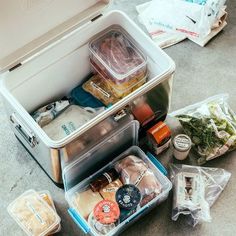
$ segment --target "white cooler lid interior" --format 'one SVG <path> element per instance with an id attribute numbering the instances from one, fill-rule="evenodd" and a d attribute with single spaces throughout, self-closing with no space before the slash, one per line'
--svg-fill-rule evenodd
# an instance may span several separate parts
<path id="1" fill-rule="evenodd" d="M 116 157 L 126 150 L 130 147 L 138 144 L 139 121 L 132 120 L 125 123 L 119 126 L 119 128 L 114 130 L 111 134 L 106 137 L 98 144 L 93 147 L 89 150 L 83 155 L 78 157 L 75 161 L 70 164 L 63 169 L 63 179 L 65 191 L 67 191 L 73 187 L 86 178 L 90 176 L 110 162 Z"/>
<path id="2" fill-rule="evenodd" d="M 100 14 L 110 1 L 108 0 L 0 0 L 0 7 L 1 11 L 0 18 L 0 72 L 11 68 L 15 66 L 28 58 L 71 31 L 83 23 L 87 22 L 96 16 Z"/>

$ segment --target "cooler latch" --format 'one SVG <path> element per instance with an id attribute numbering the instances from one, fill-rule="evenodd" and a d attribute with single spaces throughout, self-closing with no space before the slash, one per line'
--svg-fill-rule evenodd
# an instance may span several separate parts
<path id="1" fill-rule="evenodd" d="M 76 210 L 72 209 L 74 208 L 69 208 L 68 211 L 69 214 L 77 225 L 81 228 L 84 233 L 87 234 L 90 232 L 90 229 L 86 221 L 81 217 L 77 214 Z"/>
<path id="2" fill-rule="evenodd" d="M 37 142 L 38 143 L 36 138 L 32 131 L 31 131 L 24 125 L 20 121 L 16 116 L 14 113 L 10 116 L 10 120 L 12 124 L 13 124 L 15 128 L 18 132 L 32 148 L 36 146 Z"/>
<path id="3" fill-rule="evenodd" d="M 98 15 L 90 20 L 92 21 L 91 22 L 95 21 L 96 20 L 102 16 L 102 14 L 100 14 Z"/>
<path id="4" fill-rule="evenodd" d="M 16 69 L 22 65 L 23 64 L 19 63 L 17 64 L 11 68 L 9 69 L 9 73 L 10 72 Z"/>
<path id="5" fill-rule="evenodd" d="M 152 163 L 166 176 L 168 175 L 168 173 L 166 169 L 161 163 L 161 162 L 156 159 L 150 152 L 147 152 L 146 154 Z"/>

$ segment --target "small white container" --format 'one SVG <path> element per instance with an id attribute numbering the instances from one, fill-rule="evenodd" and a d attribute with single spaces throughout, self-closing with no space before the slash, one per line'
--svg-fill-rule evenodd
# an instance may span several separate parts
<path id="1" fill-rule="evenodd" d="M 176 136 L 175 136 L 173 140 L 174 152 L 174 157 L 179 160 L 183 160 L 186 159 L 190 151 L 192 143 L 190 137 L 184 134 L 180 134 Z"/>

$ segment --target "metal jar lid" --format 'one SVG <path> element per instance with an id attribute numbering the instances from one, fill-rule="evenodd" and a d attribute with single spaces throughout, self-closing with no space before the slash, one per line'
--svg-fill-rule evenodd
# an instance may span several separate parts
<path id="1" fill-rule="evenodd" d="M 190 137 L 184 134 L 180 134 L 176 136 L 175 137 L 173 141 L 174 148 L 177 149 L 177 150 L 182 152 L 187 151 L 191 148 L 191 144 L 192 144 Z"/>

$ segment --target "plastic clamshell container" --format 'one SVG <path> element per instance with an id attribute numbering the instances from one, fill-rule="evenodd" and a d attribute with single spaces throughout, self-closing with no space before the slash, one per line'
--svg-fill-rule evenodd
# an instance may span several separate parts
<path id="1" fill-rule="evenodd" d="M 12 202 L 7 208 L 8 212 L 12 217 L 25 232 L 27 235 L 34 236 L 44 236 L 49 234 L 60 222 L 60 218 L 54 211 L 40 196 L 36 191 L 32 190 L 28 190 Z M 31 217 L 31 222 L 29 219 L 30 214 L 35 217 Z M 51 219 L 47 218 L 50 214 Z"/>
<path id="2" fill-rule="evenodd" d="M 126 95 L 122 95 L 121 91 L 127 92 L 131 88 L 140 84 L 140 86 L 145 83 L 144 79 L 147 75 L 147 59 L 139 49 L 132 37 L 123 29 L 120 26 L 114 25 L 107 29 L 96 36 L 95 35 L 95 39 L 90 42 L 89 47 L 91 53 L 90 56 L 90 62 L 94 69 L 109 81 L 110 86 L 115 88 L 115 92 L 117 89 L 117 96 L 121 97 Z"/>
<path id="3" fill-rule="evenodd" d="M 172 185 L 168 178 L 162 173 L 164 173 L 162 168 L 160 168 L 160 164 L 153 156 L 147 155 L 137 146 L 137 140 L 138 134 L 137 121 L 132 121 L 127 125 L 120 130 L 114 133 L 112 137 L 110 136 L 102 142 L 95 146 L 89 153 L 85 153 L 84 155 L 80 157 L 80 162 L 77 162 L 67 167 L 66 172 L 64 169 L 64 178 L 66 194 L 66 199 L 70 206 L 69 213 L 74 220 L 80 227 L 84 232 L 96 236 L 101 235 L 93 229 L 82 215 L 76 208 L 76 205 L 74 201 L 74 196 L 79 193 L 87 190 L 89 185 L 91 181 L 95 179 L 99 176 L 106 170 L 112 167 L 120 160 L 124 158 L 129 155 L 134 155 L 138 157 L 144 161 L 149 167 L 153 172 L 156 177 L 160 183 L 162 187 L 162 192 L 148 203 L 141 208 L 136 212 L 114 228 L 106 235 L 115 235 L 121 232 L 133 222 L 141 217 L 150 210 L 162 202 L 167 198 Z M 86 159 L 89 164 L 93 160 L 95 161 L 99 158 L 104 158 L 105 164 L 98 170 L 92 174 L 88 177 L 76 183 L 75 182 L 76 166 L 81 166 Z M 118 148 L 117 144 L 121 144 L 122 152 L 117 156 L 110 154 L 112 153 L 106 154 L 106 150 L 108 150 L 109 146 L 113 146 L 113 151 Z M 128 139 L 127 134 L 133 132 L 133 136 L 130 134 L 128 135 L 134 137 L 132 141 L 128 140 L 124 141 L 125 138 Z M 124 143 L 131 146 L 125 149 Z M 126 137 L 122 139 L 124 133 Z M 112 139 L 117 140 L 113 143 Z M 104 150 L 104 156 L 101 155 Z M 95 166 L 98 163 L 94 163 Z M 70 184 L 72 180 L 73 184 Z M 111 140 L 111 143 L 108 141 Z"/>

